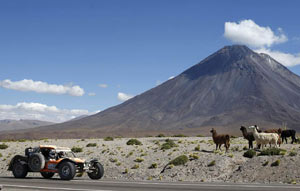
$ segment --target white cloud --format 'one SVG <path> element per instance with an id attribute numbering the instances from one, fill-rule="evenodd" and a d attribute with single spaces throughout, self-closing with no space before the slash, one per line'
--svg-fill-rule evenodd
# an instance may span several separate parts
<path id="1" fill-rule="evenodd" d="M 38 81 L 34 81 L 29 79 L 25 79 L 20 81 L 14 81 L 14 82 L 8 79 L 0 81 L 0 87 L 11 89 L 19 91 L 33 91 L 39 93 L 61 94 L 68 94 L 72 96 L 80 96 L 84 95 L 84 91 L 80 86 L 74 85 L 76 86 L 69 85 L 65 85 L 49 84 L 46 82 Z"/>
<path id="2" fill-rule="evenodd" d="M 134 97 L 133 95 L 127 94 L 120 92 L 119 92 L 117 97 L 119 97 L 117 98 L 121 101 L 126 101 Z"/>
<path id="3" fill-rule="evenodd" d="M 257 25 L 254 21 L 250 20 L 243 20 L 238 23 L 232 22 L 225 22 L 225 29 L 224 36 L 228 39 L 235 43 L 239 43 L 255 47 L 269 47 L 274 44 L 277 44 L 285 42 L 288 40 L 286 36 L 283 33 L 281 28 L 278 28 L 278 35 L 274 34 L 270 27 L 265 27 Z"/>
<path id="4" fill-rule="evenodd" d="M 109 86 L 106 84 L 99 84 L 98 86 L 102 88 L 107 88 Z"/>
<path id="5" fill-rule="evenodd" d="M 300 53 L 298 54 L 293 54 L 285 53 L 278 51 L 273 51 L 269 49 L 264 48 L 260 48 L 262 49 L 254 50 L 259 53 L 263 53 L 267 54 L 273 58 L 280 63 L 284 65 L 289 67 L 292 66 L 299 65 L 300 63 Z"/>
<path id="6" fill-rule="evenodd" d="M 176 76 L 171 76 L 167 79 L 169 80 L 174 78 Z"/>
<path id="7" fill-rule="evenodd" d="M 92 92 L 91 92 L 87 95 L 92 96 L 96 96 L 96 93 Z"/>
<path id="8" fill-rule="evenodd" d="M 17 120 L 22 119 L 32 119 L 45 121 L 58 122 L 63 122 L 82 115 L 90 115 L 96 113 L 94 112 L 89 112 L 88 110 L 74 109 L 69 110 L 67 109 L 60 109 L 55 106 L 49 106 L 44 104 L 29 102 L 31 103 L 25 102 L 20 102 L 22 103 L 18 103 L 15 105 L 0 105 L 0 119 L 13 119 Z"/>

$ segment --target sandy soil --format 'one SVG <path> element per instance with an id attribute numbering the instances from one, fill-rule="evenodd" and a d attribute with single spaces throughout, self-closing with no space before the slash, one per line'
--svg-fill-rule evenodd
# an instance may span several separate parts
<path id="1" fill-rule="evenodd" d="M 105 172 L 104 179 L 131 180 L 191 181 L 208 182 L 237 182 L 274 183 L 300 183 L 300 149 L 298 144 L 284 144 L 280 147 L 287 150 L 285 156 L 257 156 L 251 159 L 243 157 L 244 152 L 243 147 L 248 146 L 247 141 L 242 138 L 231 139 L 231 144 L 230 151 L 225 154 L 223 146 L 223 151 L 214 152 L 215 146 L 212 141 L 212 137 L 188 137 L 178 138 L 170 137 L 179 146 L 166 150 L 161 150 L 161 146 L 167 138 L 162 138 L 150 137 L 148 138 L 138 138 L 144 145 L 138 146 L 125 145 L 129 138 L 116 138 L 112 141 L 106 141 L 102 139 L 87 139 L 83 140 L 77 139 L 59 139 L 19 142 L 4 142 L 10 147 L 0 151 L 0 172 L 1 176 L 12 176 L 11 172 L 7 171 L 7 166 L 11 158 L 17 154 L 23 154 L 26 147 L 32 146 L 32 147 L 45 144 L 70 147 L 74 146 L 83 148 L 83 152 L 75 153 L 78 157 L 87 159 L 94 158 L 99 159 L 104 166 Z M 161 174 L 162 170 L 169 161 L 183 154 L 188 156 L 191 160 L 184 165 L 180 166 L 170 166 Z M 281 165 L 271 167 L 271 163 L 279 159 Z M 96 143 L 97 147 L 85 147 L 89 143 Z M 288 156 L 292 150 L 298 153 L 296 156 Z M 157 163 L 157 168 L 149 169 L 152 163 Z M 29 173 L 28 176 L 40 176 L 40 173 Z M 196 155 L 200 158 L 192 160 L 191 155 Z M 209 167 L 208 164 L 215 160 L 215 165 Z M 134 162 L 138 158 L 142 158 L 143 162 Z M 199 144 L 201 151 L 194 151 Z M 138 169 L 132 169 L 134 165 L 138 165 Z M 268 165 L 262 165 L 268 161 Z"/>

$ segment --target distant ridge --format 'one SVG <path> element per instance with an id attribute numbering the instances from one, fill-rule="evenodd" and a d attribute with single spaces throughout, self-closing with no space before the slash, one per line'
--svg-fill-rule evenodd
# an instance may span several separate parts
<path id="1" fill-rule="evenodd" d="M 24 129 L 28 129 L 36 127 L 44 126 L 54 124 L 53 122 L 49 122 L 36 120 L 26 120 L 20 119 L 22 120 L 16 120 L 7 119 L 3 120 L 0 120 L 0 131 L 15 130 Z"/>

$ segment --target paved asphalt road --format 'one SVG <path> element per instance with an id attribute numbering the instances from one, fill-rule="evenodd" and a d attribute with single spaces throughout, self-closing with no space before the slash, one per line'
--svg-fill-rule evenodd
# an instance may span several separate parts
<path id="1" fill-rule="evenodd" d="M 39 178 L 35 178 L 17 179 L 10 177 L 0 177 L 0 185 L 2 185 L 2 190 L 6 191 L 33 190 L 47 190 L 68 191 L 72 190 L 79 191 L 152 191 L 156 190 L 169 191 L 210 191 L 230 190 L 255 191 L 289 191 L 300 190 L 300 185 L 281 185 L 267 184 L 269 185 L 261 184 L 242 184 L 208 183 L 198 183 L 180 182 L 176 183 L 160 182 L 154 182 L 150 181 L 146 182 L 135 182 L 115 181 L 101 180 L 97 181 L 86 179 L 82 179 L 78 178 L 71 181 L 62 181 L 58 179 L 52 179 L 48 180 Z"/>

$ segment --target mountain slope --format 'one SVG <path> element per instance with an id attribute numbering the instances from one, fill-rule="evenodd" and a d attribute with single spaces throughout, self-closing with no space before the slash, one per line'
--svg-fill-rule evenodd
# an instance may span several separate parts
<path id="1" fill-rule="evenodd" d="M 226 46 L 218 51 L 174 78 L 156 87 L 121 104 L 91 116 L 78 120 L 36 129 L 36 133 L 42 130 L 52 131 L 57 130 L 68 132 L 78 132 L 83 131 L 87 133 L 89 131 L 99 135 L 107 133 L 120 133 L 127 134 L 139 132 L 164 131 L 188 131 L 197 130 L 207 132 L 207 128 L 214 127 L 218 128 L 231 132 L 239 132 L 239 125 L 259 124 L 265 127 L 278 127 L 285 121 L 289 127 L 298 128 L 300 123 L 300 77 L 292 73 L 285 67 L 267 55 L 255 53 L 245 46 L 233 45 L 235 46 Z"/>

